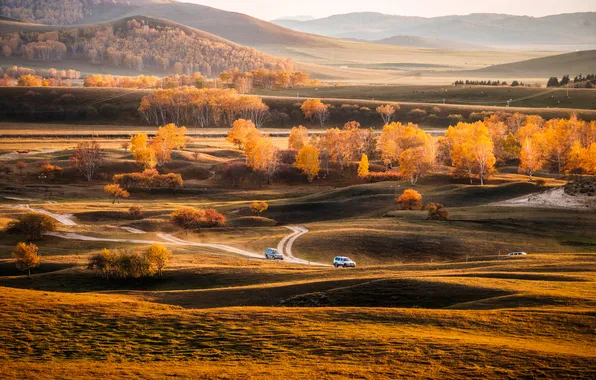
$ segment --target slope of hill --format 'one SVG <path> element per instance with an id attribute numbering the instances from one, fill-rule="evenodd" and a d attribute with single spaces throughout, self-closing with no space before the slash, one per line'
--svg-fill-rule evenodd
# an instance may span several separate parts
<path id="1" fill-rule="evenodd" d="M 334 45 L 332 40 L 290 30 L 271 23 L 238 13 L 225 11 L 197 4 L 180 2 L 172 0 L 135 0 L 131 1 L 117 0 L 74 0 L 29 2 L 27 7 L 17 0 L 8 0 L 0 10 L 1 15 L 20 19 L 29 22 L 38 22 L 48 24 L 93 24 L 138 15 L 166 19 L 214 34 L 243 45 L 254 46 L 258 44 L 313 45 Z M 51 16 L 36 18 L 35 14 L 38 9 L 46 9 Z"/>
<path id="2" fill-rule="evenodd" d="M 591 73 L 596 72 L 596 50 L 588 50 L 533 59 L 513 63 L 494 65 L 489 67 L 468 72 L 465 74 L 480 74 L 485 78 L 488 74 L 494 78 L 501 76 L 517 76 L 521 77 L 535 75 L 544 77 L 568 75 L 574 76 L 583 73 Z"/>
<path id="3" fill-rule="evenodd" d="M 510 45 L 571 44 L 596 44 L 596 12 L 590 12 L 570 14 L 562 14 L 537 18 L 533 17 L 496 14 L 472 14 L 464 16 L 447 16 L 431 18 L 411 17 L 365 12 L 336 15 L 325 18 L 307 21 L 284 20 L 274 21 L 279 25 L 299 31 L 341 38 L 355 38 L 367 40 L 376 40 L 399 35 L 408 35 L 426 38 L 447 39 L 477 44 Z"/>
<path id="4" fill-rule="evenodd" d="M 141 16 L 134 16 L 103 24 L 68 27 L 43 26 L 9 21 L 0 21 L 0 25 L 7 25 L 7 28 L 0 28 L 1 32 L 11 27 L 20 30 L 18 34 L 13 33 L 0 35 L 0 47 L 8 60 L 10 56 L 17 56 L 23 65 L 28 61 L 60 62 L 65 60 L 89 62 L 99 66 L 107 65 L 132 69 L 142 72 L 148 68 L 164 72 L 189 73 L 199 71 L 208 76 L 216 75 L 225 70 L 232 68 L 248 71 L 260 68 L 292 70 L 292 60 L 277 58 L 237 44 L 214 35 L 166 20 L 155 19 Z"/>
<path id="5" fill-rule="evenodd" d="M 467 43 L 458 41 L 438 39 L 426 38 L 414 36 L 401 35 L 399 36 L 394 36 L 380 40 L 372 41 L 370 42 L 381 44 L 403 46 L 423 48 L 458 50 L 489 50 L 490 48 L 482 45 Z"/>

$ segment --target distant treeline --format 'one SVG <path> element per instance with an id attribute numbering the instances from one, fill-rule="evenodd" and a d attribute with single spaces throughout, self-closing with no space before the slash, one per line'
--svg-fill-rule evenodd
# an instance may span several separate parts
<path id="1" fill-rule="evenodd" d="M 584 88 L 592 88 L 596 87 L 596 74 L 588 74 L 586 77 L 580 74 L 574 78 L 572 82 L 569 75 L 563 76 L 560 81 L 557 77 L 551 77 L 547 83 L 547 87 L 561 87 Z"/>
<path id="2" fill-rule="evenodd" d="M 454 86 L 461 85 L 471 85 L 494 86 L 506 86 L 517 87 L 521 86 L 526 87 L 540 87 L 540 84 L 536 83 L 532 84 L 526 84 L 523 82 L 516 80 L 512 81 L 510 85 L 505 81 L 495 80 L 493 81 L 489 80 L 483 81 L 485 80 L 458 80 L 453 83 Z"/>

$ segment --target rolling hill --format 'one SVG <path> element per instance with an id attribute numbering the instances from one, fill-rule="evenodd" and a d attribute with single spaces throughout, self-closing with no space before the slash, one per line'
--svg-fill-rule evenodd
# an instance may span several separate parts
<path id="1" fill-rule="evenodd" d="M 497 78 L 505 76 L 512 77 L 524 77 L 534 75 L 541 76 L 547 78 L 553 76 L 560 76 L 568 74 L 574 76 L 581 73 L 586 74 L 596 72 L 596 50 L 588 50 L 533 59 L 517 62 L 505 64 L 495 65 L 485 68 L 471 71 L 465 73 L 474 75 L 478 74 L 485 77 L 489 74 L 493 78 Z"/>
<path id="2" fill-rule="evenodd" d="M 424 48 L 437 49 L 460 50 L 490 50 L 490 48 L 486 46 L 450 40 L 426 38 L 414 36 L 400 35 L 370 42 L 381 44 Z"/>
<path id="3" fill-rule="evenodd" d="M 0 39 L 0 45 L 6 57 L 0 58 L 0 62 L 16 58 L 23 67 L 28 62 L 47 62 L 46 65 L 67 61 L 75 67 L 79 63 L 133 69 L 139 72 L 188 73 L 199 71 L 208 76 L 212 76 L 231 68 L 237 68 L 243 71 L 249 71 L 260 68 L 293 70 L 292 60 L 278 58 L 240 45 L 203 31 L 169 21 L 141 16 L 135 16 L 104 23 L 73 26 L 52 26 L 9 21 L 0 21 L 0 30 L 5 32 Z"/>
<path id="4" fill-rule="evenodd" d="M 367 40 L 377 40 L 399 35 L 405 35 L 435 39 L 446 39 L 485 45 L 567 45 L 596 44 L 596 12 L 555 15 L 537 18 L 533 17 L 498 14 L 473 14 L 462 16 L 447 16 L 430 18 L 399 16 L 368 12 L 343 14 L 307 21 L 285 20 L 274 21 L 279 25 L 299 31 L 341 38 L 353 38 Z"/>

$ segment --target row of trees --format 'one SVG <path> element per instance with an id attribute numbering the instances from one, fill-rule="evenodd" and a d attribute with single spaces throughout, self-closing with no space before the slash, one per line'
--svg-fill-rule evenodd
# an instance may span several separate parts
<path id="1" fill-rule="evenodd" d="M 11 87 L 15 86 L 24 87 L 71 87 L 71 83 L 70 80 L 59 79 L 53 78 L 44 78 L 38 75 L 26 74 L 14 79 L 5 74 L 4 76 L 0 77 L 0 87 Z"/>
<path id="2" fill-rule="evenodd" d="M 517 80 L 513 80 L 510 85 L 506 81 L 494 80 L 495 81 L 487 80 L 457 80 L 452 84 L 456 86 L 461 85 L 471 85 L 494 86 L 507 86 L 516 87 L 520 86 L 535 87 L 540 87 L 540 84 L 537 83 L 532 85 L 527 85 L 522 82 Z"/>
<path id="3" fill-rule="evenodd" d="M 176 124 L 197 125 L 203 128 L 213 126 L 231 126 L 234 121 L 239 118 L 250 119 L 260 128 L 267 119 L 269 108 L 259 97 L 239 95 L 237 91 L 232 89 L 202 89 L 185 87 L 177 89 L 154 90 L 151 94 L 143 97 L 138 110 L 142 118 L 150 124 L 162 125 L 171 122 Z"/>
<path id="4" fill-rule="evenodd" d="M 211 77 L 231 68 L 236 68 L 244 72 L 263 68 L 273 70 L 283 70 L 291 72 L 293 68 L 293 62 L 289 59 L 282 59 L 265 54 L 252 49 L 208 38 L 190 30 L 166 25 L 156 22 L 129 20 L 123 27 L 111 25 L 91 25 L 74 29 L 42 33 L 35 32 L 6 34 L 1 36 L 0 48 L 6 56 L 16 55 L 26 59 L 53 60 L 60 60 L 70 57 L 85 57 L 95 64 L 110 64 L 135 69 L 141 71 L 147 66 L 179 74 L 190 74 L 199 71 Z"/>
<path id="5" fill-rule="evenodd" d="M 207 85 L 207 80 L 200 72 L 196 72 L 189 75 L 181 74 L 174 74 L 160 78 L 156 76 L 147 76 L 143 75 L 135 76 L 112 76 L 109 74 L 104 75 L 98 74 L 91 75 L 84 78 L 84 87 L 109 87 L 128 88 L 151 89 L 171 89 L 188 86 L 202 88 Z"/>
<path id="6" fill-rule="evenodd" d="M 547 87 L 563 87 L 586 88 L 592 88 L 596 87 L 596 74 L 588 74 L 586 77 L 580 74 L 574 78 L 572 82 L 569 75 L 564 75 L 559 81 L 558 77 L 552 77 L 548 79 Z"/>
<path id="7" fill-rule="evenodd" d="M 127 4 L 129 1 L 117 0 L 3 0 L 0 9 L 0 15 L 28 22 L 55 25 L 60 25 L 73 24 L 79 22 L 84 16 L 92 13 L 94 7 L 102 5 Z"/>
<path id="8" fill-rule="evenodd" d="M 25 67 L 15 66 L 11 66 L 4 69 L 0 67 L 0 77 L 5 75 L 11 78 L 16 79 L 24 75 L 28 74 L 36 76 L 41 76 L 42 78 L 65 79 L 79 79 L 81 75 L 80 71 L 70 69 L 66 70 L 60 70 L 52 68 L 46 69 L 34 69 Z"/>
<path id="9" fill-rule="evenodd" d="M 246 72 L 242 72 L 236 68 L 221 72 L 219 77 L 222 83 L 232 86 L 240 93 L 249 93 L 254 87 L 266 89 L 271 89 L 275 87 L 280 88 L 300 87 L 309 86 L 315 86 L 319 84 L 318 80 L 311 81 L 308 74 L 300 72 L 292 72 L 284 70 L 273 71 L 262 68 Z"/>

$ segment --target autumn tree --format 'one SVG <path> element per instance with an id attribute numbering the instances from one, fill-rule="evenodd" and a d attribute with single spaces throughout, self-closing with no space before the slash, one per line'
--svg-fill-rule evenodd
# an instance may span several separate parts
<path id="1" fill-rule="evenodd" d="M 202 228 L 221 226 L 225 224 L 226 218 L 215 210 L 213 209 L 198 209 L 190 207 L 180 207 L 170 215 L 171 222 L 175 225 L 187 230 L 196 230 Z"/>
<path id="2" fill-rule="evenodd" d="M 125 154 L 127 152 L 130 146 L 130 143 L 128 142 L 123 142 L 124 143 L 121 143 L 120 147 L 124 150 Z"/>
<path id="3" fill-rule="evenodd" d="M 26 243 L 22 242 L 18 243 L 12 255 L 16 260 L 16 265 L 19 270 L 23 271 L 27 271 L 29 278 L 31 274 L 31 269 L 35 268 L 39 266 L 41 262 L 41 258 L 38 252 L 38 247 L 31 243 Z"/>
<path id="4" fill-rule="evenodd" d="M 260 214 L 268 209 L 269 206 L 268 206 L 267 202 L 261 201 L 254 201 L 256 202 L 252 202 L 250 207 L 251 211 L 255 212 L 256 214 Z"/>
<path id="5" fill-rule="evenodd" d="M 369 162 L 367 154 L 363 154 L 361 159 L 359 163 L 357 174 L 358 174 L 358 177 L 363 178 L 367 177 L 369 173 Z"/>
<path id="6" fill-rule="evenodd" d="M 71 164 L 81 172 L 88 181 L 92 180 L 98 168 L 103 164 L 104 154 L 98 142 L 93 141 L 79 143 L 76 147 L 70 160 Z"/>
<path id="7" fill-rule="evenodd" d="M 302 171 L 306 175 L 309 182 L 312 182 L 314 178 L 318 175 L 320 169 L 319 150 L 314 146 L 310 145 L 306 145 L 298 152 L 294 166 Z"/>
<path id="8" fill-rule="evenodd" d="M 257 133 L 250 134 L 245 147 L 246 165 L 255 171 L 260 171 L 266 174 L 269 183 L 279 163 L 278 148 L 274 145 L 270 136 Z"/>
<path id="9" fill-rule="evenodd" d="M 395 200 L 400 206 L 403 210 L 420 210 L 422 207 L 422 197 L 420 193 L 415 190 L 411 189 L 407 189 Z"/>
<path id="10" fill-rule="evenodd" d="M 430 136 L 420 129 L 417 124 L 409 123 L 407 125 L 397 122 L 393 122 L 385 125 L 377 141 L 377 148 L 385 165 L 389 167 L 398 162 L 400 156 L 405 150 L 422 146 L 426 143 Z"/>
<path id="11" fill-rule="evenodd" d="M 259 133 L 254 123 L 251 120 L 239 119 L 233 122 L 233 124 L 226 138 L 226 141 L 238 146 L 239 149 L 243 149 L 251 136 Z"/>
<path id="12" fill-rule="evenodd" d="M 24 215 L 19 217 L 18 221 L 11 221 L 8 226 L 8 231 L 23 233 L 28 242 L 29 241 L 41 240 L 44 234 L 55 231 L 57 227 L 57 224 L 55 220 L 49 216 L 41 213 L 29 212 Z"/>
<path id="13" fill-rule="evenodd" d="M 130 149 L 136 162 L 141 166 L 146 169 L 151 169 L 155 167 L 157 163 L 156 158 L 156 154 L 154 150 L 148 146 L 149 139 L 147 133 L 139 133 L 131 138 Z"/>
<path id="14" fill-rule="evenodd" d="M 172 123 L 163 126 L 158 128 L 157 134 L 151 141 L 150 146 L 155 152 L 156 162 L 159 167 L 163 166 L 163 164 L 171 161 L 171 154 L 173 150 L 183 148 L 186 144 L 186 127 L 179 127 Z"/>
<path id="15" fill-rule="evenodd" d="M 160 278 L 162 278 L 162 274 L 163 270 L 169 261 L 169 260 L 173 252 L 169 250 L 164 246 L 160 244 L 152 244 L 147 250 L 145 254 L 152 266 L 156 268 Z"/>
<path id="16" fill-rule="evenodd" d="M 391 121 L 392 117 L 395 113 L 396 111 L 400 109 L 400 106 L 396 104 L 395 105 L 387 104 L 388 105 L 383 105 L 379 106 L 376 108 L 376 112 L 380 114 L 383 120 L 384 124 L 389 124 Z"/>
<path id="17" fill-rule="evenodd" d="M 301 109 L 305 117 L 306 118 L 312 121 L 317 120 L 320 124 L 322 128 L 329 116 L 329 105 L 324 104 L 320 99 L 308 99 L 302 104 Z"/>
<path id="18" fill-rule="evenodd" d="M 444 221 L 448 220 L 449 214 L 442 204 L 432 202 L 427 204 L 425 208 L 428 212 L 427 220 L 440 220 Z"/>
<path id="19" fill-rule="evenodd" d="M 466 173 L 470 179 L 470 183 L 472 183 L 472 176 L 477 173 L 482 186 L 484 183 L 484 179 L 493 172 L 496 161 L 494 154 L 494 146 L 487 127 L 483 122 L 470 123 L 459 123 L 455 126 L 450 126 L 445 135 L 450 148 L 450 157 L 453 165 L 456 169 L 456 171 Z"/>
<path id="20" fill-rule="evenodd" d="M 308 140 L 308 129 L 301 125 L 291 129 L 288 141 L 288 149 L 292 149 L 298 151 L 305 145 L 307 144 Z"/>
<path id="21" fill-rule="evenodd" d="M 423 145 L 407 149 L 400 154 L 399 159 L 399 168 L 403 177 L 409 179 L 412 185 L 415 185 L 420 178 L 434 169 L 436 165 L 436 146 L 430 135 L 429 135 Z"/>
<path id="22" fill-rule="evenodd" d="M 112 204 L 119 203 L 120 198 L 128 198 L 130 195 L 128 191 L 124 189 L 121 188 L 119 184 L 109 184 L 104 187 L 104 191 L 111 196 L 113 201 Z"/>
<path id="23" fill-rule="evenodd" d="M 533 123 L 529 123 L 518 130 L 517 135 L 521 142 L 520 151 L 520 161 L 519 172 L 522 173 L 528 174 L 531 180 L 535 172 L 543 168 L 544 164 L 546 163 L 545 154 L 545 135 L 537 124 Z"/>

